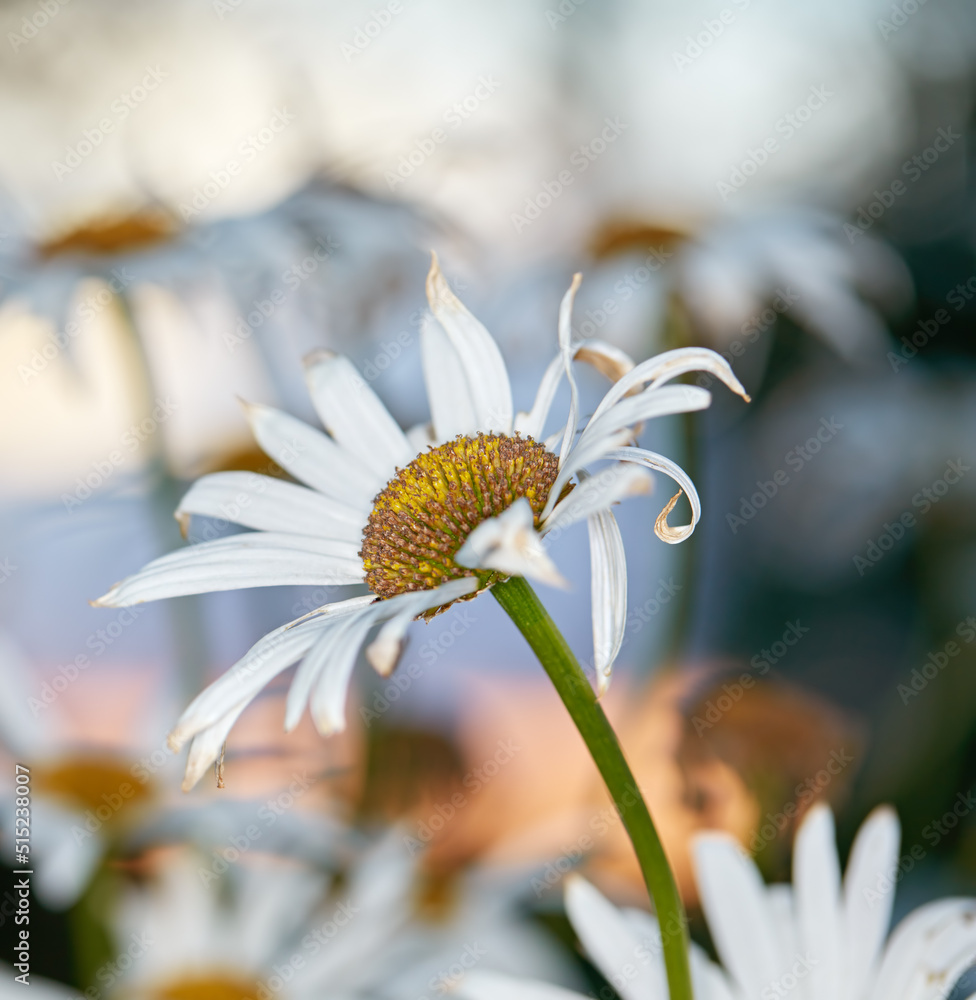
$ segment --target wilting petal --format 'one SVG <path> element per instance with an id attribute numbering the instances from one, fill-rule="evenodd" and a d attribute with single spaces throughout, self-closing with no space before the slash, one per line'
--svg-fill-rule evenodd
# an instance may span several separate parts
<path id="1" fill-rule="evenodd" d="M 582 278 L 578 272 L 573 278 L 570 288 L 565 294 L 561 303 L 559 313 L 558 334 L 560 353 L 563 365 L 563 369 L 569 383 L 571 396 L 569 413 L 559 453 L 560 464 L 564 461 L 572 446 L 577 431 L 579 415 L 579 393 L 572 366 L 573 354 L 570 342 L 572 333 L 571 327 L 573 303 Z"/>
<path id="2" fill-rule="evenodd" d="M 381 628 L 375 639 L 366 649 L 366 659 L 382 677 L 388 676 L 394 669 L 402 651 L 404 635 L 411 622 L 419 615 L 428 610 L 458 599 L 476 590 L 478 585 L 477 578 L 465 578 L 451 581 L 433 590 L 404 594 L 390 600 L 397 610 Z"/>
<path id="3" fill-rule="evenodd" d="M 651 478 L 644 470 L 633 466 L 618 463 L 607 467 L 592 475 L 580 474 L 580 484 L 554 508 L 553 512 L 543 523 L 542 532 L 565 528 L 599 511 L 607 510 L 622 499 L 633 495 L 650 493 L 652 488 Z"/>
<path id="4" fill-rule="evenodd" d="M 455 556 L 455 562 L 462 566 L 491 569 L 510 575 L 522 576 L 556 587 L 568 587 L 568 583 L 560 574 L 542 547 L 541 540 L 534 527 L 534 517 L 529 501 L 521 497 L 500 515 L 483 521 L 471 534 Z"/>
<path id="5" fill-rule="evenodd" d="M 512 429 L 513 407 L 509 378 L 498 346 L 485 328 L 454 295 L 440 270 L 436 254 L 432 254 L 432 263 L 427 279 L 427 296 L 431 310 L 452 344 L 465 373 L 479 431 L 510 434 Z"/>
<path id="6" fill-rule="evenodd" d="M 475 436 L 480 428 L 471 387 L 461 358 L 441 324 L 429 314 L 424 317 L 421 328 L 421 346 L 424 375 L 436 443 L 444 443 L 458 435 Z"/>
<path id="7" fill-rule="evenodd" d="M 749 401 L 749 397 L 728 363 L 717 353 L 707 348 L 691 347 L 668 351 L 644 361 L 634 367 L 610 388 L 594 412 L 592 420 L 596 420 L 637 387 L 649 383 L 649 389 L 654 390 L 668 381 L 692 371 L 704 371 L 716 376 L 733 391 Z"/>
<path id="8" fill-rule="evenodd" d="M 673 544 L 683 541 L 693 532 L 701 516 L 701 503 L 694 484 L 685 472 L 677 464 L 663 456 L 645 449 L 634 447 L 625 447 L 607 453 L 606 458 L 638 463 L 648 468 L 665 473 L 677 482 L 687 496 L 692 510 L 692 520 L 687 526 L 670 526 L 666 519 L 681 493 L 675 495 L 659 516 L 655 525 L 655 533 L 664 541 Z"/>
<path id="9" fill-rule="evenodd" d="M 594 657 L 598 695 L 605 694 L 610 684 L 612 668 L 621 647 L 625 633 L 627 616 L 627 567 L 622 538 L 612 511 L 605 510 L 588 517 L 591 567 L 591 592 Z"/>
<path id="10" fill-rule="evenodd" d="M 182 786 L 182 791 L 190 791 L 218 758 L 231 729 L 250 701 L 245 698 L 213 725 L 201 731 L 191 740 Z"/>

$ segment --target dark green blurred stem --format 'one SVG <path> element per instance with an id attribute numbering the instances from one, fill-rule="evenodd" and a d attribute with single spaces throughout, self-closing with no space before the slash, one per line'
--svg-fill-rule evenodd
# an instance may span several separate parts
<path id="1" fill-rule="evenodd" d="M 660 926 L 671 1000 L 693 1000 L 688 954 L 687 921 L 674 878 L 657 831 L 615 733 L 602 709 L 590 684 L 570 648 L 529 584 L 520 576 L 494 585 L 491 592 L 519 629 L 542 664 L 570 715 L 603 779 L 633 845 L 647 887 L 655 906 Z"/>

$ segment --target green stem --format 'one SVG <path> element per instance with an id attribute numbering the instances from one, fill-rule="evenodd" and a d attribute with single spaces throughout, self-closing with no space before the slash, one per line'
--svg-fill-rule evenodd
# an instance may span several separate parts
<path id="1" fill-rule="evenodd" d="M 617 738 L 575 656 L 528 582 L 519 576 L 494 585 L 491 591 L 526 639 L 544 667 L 582 737 L 603 779 L 633 845 L 647 887 L 655 906 L 662 935 L 663 949 L 671 1000 L 689 1000 L 693 998 L 688 957 L 687 921 L 674 878 L 652 819 Z"/>

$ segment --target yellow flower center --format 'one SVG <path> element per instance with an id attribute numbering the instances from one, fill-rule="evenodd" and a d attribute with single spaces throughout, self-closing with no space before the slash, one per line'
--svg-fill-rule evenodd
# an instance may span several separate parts
<path id="1" fill-rule="evenodd" d="M 152 1000 L 252 1000 L 259 995 L 261 983 L 237 977 L 232 973 L 219 973 L 203 974 L 196 976 L 190 976 L 161 985 L 150 993 Z"/>
<path id="2" fill-rule="evenodd" d="M 528 499 L 537 524 L 558 471 L 557 457 L 533 439 L 481 433 L 475 438 L 460 437 L 424 452 L 394 476 L 376 499 L 364 532 L 361 554 L 366 572 L 366 581 L 372 592 L 383 598 L 411 591 L 429 590 L 460 577 L 478 577 L 482 588 L 500 578 L 498 573 L 462 567 L 453 559 L 473 530 L 486 519 L 499 515 L 521 497 Z"/>
<path id="3" fill-rule="evenodd" d="M 100 810 L 112 818 L 123 808 L 150 795 L 150 787 L 135 778 L 126 763 L 107 757 L 79 758 L 31 766 L 32 784 L 35 791 L 69 800 L 83 810 Z"/>

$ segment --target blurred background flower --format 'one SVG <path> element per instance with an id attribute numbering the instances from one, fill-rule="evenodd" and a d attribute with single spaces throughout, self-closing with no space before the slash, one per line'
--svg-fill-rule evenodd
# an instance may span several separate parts
<path id="1" fill-rule="evenodd" d="M 777 3 L 767 0 L 453 3 L 419 0 L 323 5 L 300 0 L 140 0 L 130 3 L 13 0 L 0 6 L 0 377 L 0 591 L 4 856 L 9 860 L 14 762 L 32 767 L 35 816 L 34 972 L 81 990 L 124 948 L 131 914 L 193 909 L 192 851 L 229 866 L 200 912 L 213 956 L 230 946 L 244 884 L 304 885 L 311 909 L 291 912 L 295 930 L 353 869 L 359 841 L 401 824 L 399 870 L 424 881 L 431 907 L 477 871 L 528 959 L 559 962 L 534 931 L 572 942 L 559 902 L 562 876 L 579 867 L 619 904 L 643 903 L 629 849 L 574 736 L 519 638 L 490 603 L 459 608 L 413 631 L 399 671 L 385 680 L 357 670 L 347 735 L 326 743 L 307 724 L 281 738 L 287 675 L 249 706 L 224 749 L 222 789 L 207 780 L 188 798 L 176 792 L 181 765 L 161 742 L 173 712 L 267 631 L 336 597 L 325 588 L 279 588 L 184 599 L 110 615 L 85 603 L 129 571 L 180 544 L 172 513 L 193 477 L 232 467 L 284 475 L 255 449 L 236 396 L 310 418 L 301 356 L 323 346 L 349 354 L 406 428 L 427 420 L 418 350 L 428 252 L 437 248 L 452 287 L 501 342 L 517 399 L 527 400 L 550 356 L 553 319 L 572 272 L 583 271 L 573 330 L 644 356 L 666 347 L 702 343 L 724 353 L 755 401 L 745 412 L 717 397 L 710 412 L 648 429 L 648 446 L 675 456 L 700 488 L 704 518 L 683 547 L 657 544 L 642 508 L 619 509 L 629 568 L 628 624 L 610 707 L 688 899 L 695 900 L 688 842 L 699 830 L 724 830 L 751 851 L 768 879 L 787 877 L 791 834 L 815 800 L 834 806 L 843 858 L 861 819 L 881 800 L 897 806 L 904 837 L 897 916 L 938 895 L 972 893 L 975 882 L 976 486 L 973 325 L 976 320 L 976 229 L 972 156 L 976 16 L 964 0 Z M 592 646 L 586 592 L 552 595 L 551 611 L 583 660 Z M 435 990 L 420 956 L 449 956 L 458 939 L 423 931 L 396 940 L 425 970 L 411 997 Z M 139 792 L 89 839 L 71 830 L 124 782 Z M 228 850 L 264 807 L 272 817 L 255 870 Z M 585 531 L 568 530 L 555 555 L 566 577 L 589 565 Z M 153 960 L 209 976 L 194 954 L 169 937 Z M 236 969 L 254 986 L 278 960 L 270 948 Z M 227 521 L 193 523 L 191 542 L 227 534 Z M 585 414 L 605 383 L 593 372 L 580 381 Z M 13 942 L 12 896 L 0 888 L 0 928 Z M 582 963 L 562 969 L 566 985 L 599 983 Z M 544 968 L 508 971 L 550 979 Z"/>

